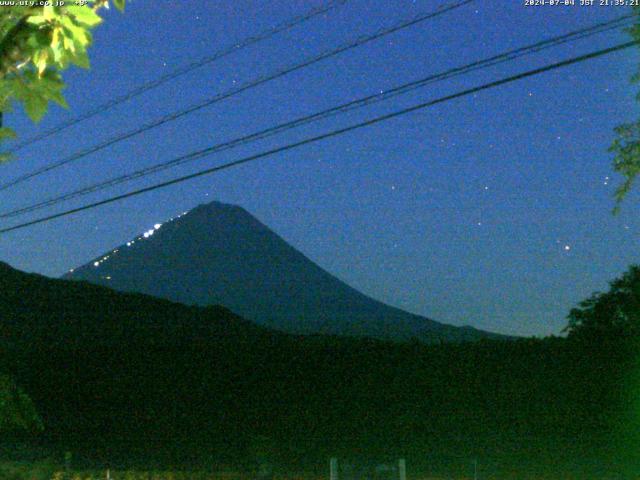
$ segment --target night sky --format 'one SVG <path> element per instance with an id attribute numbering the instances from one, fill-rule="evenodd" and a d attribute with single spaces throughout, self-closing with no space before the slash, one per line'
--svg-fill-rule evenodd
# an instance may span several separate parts
<path id="1" fill-rule="evenodd" d="M 535 335 L 560 334 L 569 308 L 625 270 L 630 263 L 639 262 L 640 195 L 630 194 L 619 216 L 612 216 L 613 192 L 621 180 L 612 172 L 610 146 L 613 126 L 638 116 L 635 92 L 628 80 L 637 66 L 637 50 L 628 50 L 457 100 L 258 162 L 68 217 L 0 236 L 0 259 L 22 269 L 56 277 L 182 211 L 212 200 L 240 204 L 326 270 L 367 294 L 395 306 L 445 322 L 512 334 Z M 0 194 L 2 212 L 282 122 L 447 69 L 627 13 L 621 7 L 524 7 L 522 1 L 483 0 L 307 68 L 124 142 Z M 6 120 L 24 139 L 158 76 L 308 10 L 321 1 L 212 0 L 134 1 L 123 16 L 112 10 L 96 32 L 91 71 L 67 71 L 69 111 L 54 107 L 40 125 L 33 126 L 20 111 L 7 115 Z M 191 73 L 93 119 L 20 151 L 12 162 L 0 168 L 0 179 L 5 181 L 62 158 L 110 136 L 212 96 L 246 80 L 280 68 L 446 2 L 351 0 L 344 6 L 288 32 Z M 390 101 L 330 119 L 27 216 L 0 222 L 2 227 L 245 156 L 488 81 L 627 40 L 624 32 L 611 32 L 428 87 Z"/>

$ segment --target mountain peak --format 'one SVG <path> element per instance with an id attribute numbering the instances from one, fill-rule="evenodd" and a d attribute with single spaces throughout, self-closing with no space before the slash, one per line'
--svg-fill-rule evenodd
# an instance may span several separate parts
<path id="1" fill-rule="evenodd" d="M 449 326 L 381 303 L 352 288 L 314 263 L 240 206 L 213 201 L 184 212 L 163 223 L 158 223 L 134 239 L 67 273 L 66 278 L 85 280 L 120 290 L 143 293 L 191 305 L 223 305 L 240 315 L 257 323 L 288 332 L 300 334 L 324 333 L 363 336 L 399 340 L 417 338 L 431 341 L 476 339 L 494 335 L 474 329 Z"/>

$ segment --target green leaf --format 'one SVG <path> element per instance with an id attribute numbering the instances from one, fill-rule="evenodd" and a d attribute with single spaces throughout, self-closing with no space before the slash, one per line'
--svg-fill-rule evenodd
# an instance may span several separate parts
<path id="1" fill-rule="evenodd" d="M 38 81 L 35 85 L 38 94 L 44 98 L 54 102 L 65 108 L 69 108 L 62 94 L 62 91 L 65 86 L 59 74 L 48 69 L 45 73 Z"/>
<path id="2" fill-rule="evenodd" d="M 43 74 L 47 67 L 49 58 L 49 49 L 42 49 L 37 52 L 34 56 L 32 60 L 37 69 L 39 75 Z"/>
<path id="3" fill-rule="evenodd" d="M 102 22 L 102 19 L 94 10 L 87 6 L 74 6 L 68 6 L 66 11 L 76 18 L 74 19 L 79 23 L 91 28 L 96 26 Z"/>
<path id="4" fill-rule="evenodd" d="M 89 58 L 85 50 L 82 50 L 78 48 L 75 53 L 69 57 L 70 62 L 82 68 L 89 69 L 90 67 L 90 63 Z"/>
<path id="5" fill-rule="evenodd" d="M 91 42 L 91 36 L 87 29 L 74 23 L 69 17 L 63 17 L 62 21 L 63 27 L 64 25 L 63 32 L 65 33 L 65 37 L 64 41 L 65 47 L 73 51 L 75 49 L 66 47 L 70 44 L 66 41 L 69 39 L 75 44 L 78 44 L 84 47 L 88 46 Z"/>
<path id="6" fill-rule="evenodd" d="M 45 5 L 43 8 L 43 17 L 48 21 L 53 20 L 57 17 L 54 7 L 51 5 Z"/>
<path id="7" fill-rule="evenodd" d="M 81 2 L 67 1 L 65 6 L 52 6 L 54 2 L 42 2 L 41 6 L 25 6 L 17 5 L 8 9 L 0 9 L 0 38 L 4 37 L 20 20 L 27 19 L 20 40 L 20 68 L 0 78 L 0 111 L 10 111 L 12 106 L 19 105 L 23 107 L 25 112 L 33 121 L 38 122 L 46 112 L 50 101 L 67 108 L 68 106 L 62 93 L 65 85 L 59 73 L 73 64 L 85 68 L 89 67 L 88 47 L 92 42 L 91 30 L 104 21 L 96 11 L 108 4 L 106 0 L 88 0 L 88 5 L 77 5 Z M 0 128 L 0 142 L 14 137 L 13 130 Z M 113 0 L 115 7 L 122 12 L 125 8 L 126 0 Z"/>
<path id="8" fill-rule="evenodd" d="M 36 25 L 40 25 L 44 23 L 47 23 L 47 18 L 41 15 L 32 15 L 34 16 L 30 16 L 27 20 L 27 23 L 30 23 Z"/>
<path id="9" fill-rule="evenodd" d="M 47 100 L 41 96 L 33 93 L 24 98 L 24 107 L 27 114 L 33 122 L 39 122 L 47 111 Z"/>

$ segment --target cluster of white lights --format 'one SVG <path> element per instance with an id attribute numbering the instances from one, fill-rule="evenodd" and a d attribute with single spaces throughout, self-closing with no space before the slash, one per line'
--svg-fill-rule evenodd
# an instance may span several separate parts
<path id="1" fill-rule="evenodd" d="M 157 223 L 153 225 L 153 227 L 145 232 L 140 236 L 135 239 L 126 243 L 126 247 L 130 247 L 135 244 L 136 241 L 146 239 L 150 237 L 158 230 L 162 227 L 162 223 Z M 93 262 L 94 267 L 99 267 L 104 261 L 108 260 L 110 256 L 118 253 L 120 249 L 115 249 L 108 255 L 107 255 L 99 260 Z M 180 215 L 176 218 L 179 218 L 187 214 L 189 212 L 187 210 Z M 104 278 L 109 279 L 112 277 L 105 277 Z M 171 221 L 175 220 L 171 217 Z M 69 272 L 73 272 L 72 268 Z"/>
<path id="2" fill-rule="evenodd" d="M 134 240 L 127 242 L 126 247 L 130 247 L 134 244 L 136 240 L 140 240 L 148 238 L 154 234 L 157 230 L 161 228 L 162 224 L 161 223 L 157 223 L 155 224 L 154 224 L 153 228 L 148 230 Z"/>
<path id="3" fill-rule="evenodd" d="M 188 211 L 184 211 L 183 213 L 175 217 L 171 217 L 169 221 L 173 221 L 178 219 L 190 212 Z"/>
<path id="4" fill-rule="evenodd" d="M 111 255 L 107 255 L 98 260 L 99 261 L 94 261 L 94 266 L 97 267 L 104 262 L 109 259 Z M 112 253 L 113 254 L 117 252 L 117 251 L 114 250 Z"/>

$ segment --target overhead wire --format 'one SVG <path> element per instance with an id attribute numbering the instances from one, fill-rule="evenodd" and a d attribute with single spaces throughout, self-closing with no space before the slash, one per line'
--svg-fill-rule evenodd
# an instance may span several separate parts
<path id="1" fill-rule="evenodd" d="M 50 198 L 32 205 L 1 213 L 0 218 L 10 218 L 35 211 L 86 195 L 193 161 L 199 158 L 231 149 L 255 141 L 263 139 L 294 128 L 398 96 L 440 81 L 507 62 L 563 44 L 587 38 L 596 34 L 620 28 L 632 19 L 635 15 L 625 15 L 609 21 L 603 22 L 539 41 L 529 45 L 506 51 L 496 55 L 441 72 L 371 95 L 366 96 L 355 100 L 246 135 L 211 146 L 204 150 L 182 156 L 122 175 L 64 194 Z"/>
<path id="2" fill-rule="evenodd" d="M 230 162 L 139 189 L 57 213 L 12 226 L 0 229 L 0 234 L 6 233 L 71 215 L 77 213 L 160 189 L 206 175 L 249 163 L 306 145 L 318 142 L 369 126 L 373 125 L 436 105 L 533 76 L 562 68 L 629 48 L 638 44 L 636 40 L 599 50 L 510 76 L 451 94 L 443 97 L 421 103 L 325 133 L 246 157 Z"/>
<path id="3" fill-rule="evenodd" d="M 118 105 L 128 101 L 168 82 L 204 66 L 208 65 L 257 43 L 271 38 L 282 32 L 289 30 L 345 4 L 349 0 L 334 0 L 324 5 L 313 8 L 301 15 L 292 18 L 274 27 L 268 28 L 253 36 L 248 37 L 241 41 L 232 43 L 210 55 L 184 65 L 157 78 L 144 83 L 121 95 L 107 101 L 50 129 L 23 140 L 7 150 L 8 153 L 13 153 L 25 147 L 47 138 L 75 125 L 107 111 Z"/>
<path id="4" fill-rule="evenodd" d="M 232 89 L 226 91 L 195 105 L 164 116 L 127 132 L 119 134 L 98 144 L 80 151 L 62 160 L 27 173 L 0 185 L 0 192 L 26 181 L 97 152 L 117 143 L 131 138 L 205 108 L 223 100 L 312 65 L 363 45 L 398 31 L 437 17 L 473 2 L 477 0 L 460 0 L 454 3 L 445 4 L 433 11 L 417 14 L 408 19 L 380 29 L 372 34 L 361 36 L 350 42 L 331 50 L 326 51 L 273 73 L 266 74 Z"/>

